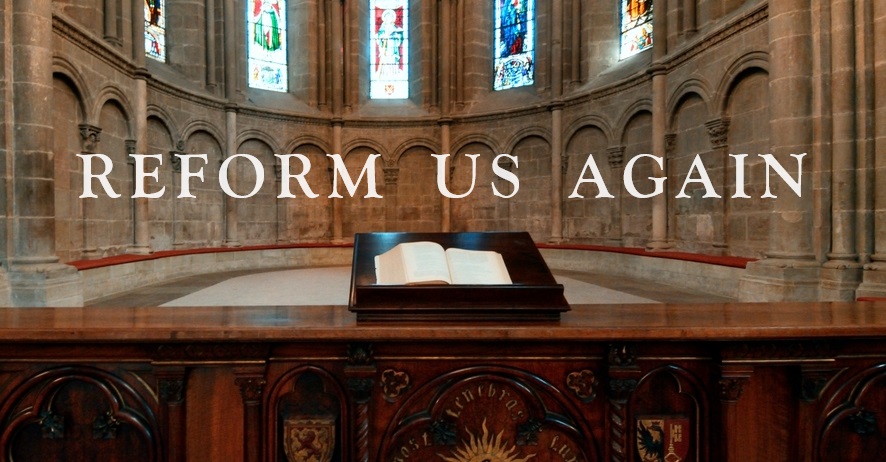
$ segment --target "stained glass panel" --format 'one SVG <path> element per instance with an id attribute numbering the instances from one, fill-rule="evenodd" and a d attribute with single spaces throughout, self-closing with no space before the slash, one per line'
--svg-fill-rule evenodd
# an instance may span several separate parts
<path id="1" fill-rule="evenodd" d="M 165 0 L 145 0 L 144 12 L 145 26 L 145 52 L 147 56 L 157 60 L 165 62 L 166 58 L 165 31 L 166 33 L 165 14 Z"/>
<path id="2" fill-rule="evenodd" d="M 370 99 L 404 99 L 409 97 L 408 63 L 408 9 L 407 0 L 370 0 L 370 30 L 369 44 L 370 70 Z"/>
<path id="3" fill-rule="evenodd" d="M 286 5 L 285 0 L 247 0 L 247 21 L 248 83 L 249 87 L 274 91 L 284 92 L 288 91 L 287 40 L 286 17 Z"/>
<path id="4" fill-rule="evenodd" d="M 619 0 L 622 2 L 621 15 L 621 50 L 620 57 L 623 59 L 636 54 L 642 51 L 652 47 L 653 39 L 652 19 L 653 17 L 653 0 Z"/>
<path id="5" fill-rule="evenodd" d="M 534 84 L 534 40 L 535 36 L 534 25 L 534 0 L 495 0 L 495 48 L 494 71 L 494 90 L 501 90 Z"/>

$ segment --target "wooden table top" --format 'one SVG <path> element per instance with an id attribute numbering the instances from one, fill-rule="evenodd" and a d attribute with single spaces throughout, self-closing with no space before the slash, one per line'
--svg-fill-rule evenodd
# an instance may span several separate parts
<path id="1" fill-rule="evenodd" d="M 818 302 L 814 303 L 780 303 L 575 305 L 557 321 L 503 323 L 493 322 L 357 323 L 355 315 L 344 306 L 226 307 L 52 308 L 0 308 L 0 342 L 51 342 L 90 341 L 122 342 L 251 341 L 259 342 L 335 340 L 393 341 L 472 340 L 508 340 L 531 341 L 576 340 L 588 341 L 623 340 L 724 340 L 826 338 L 832 337 L 855 338 L 886 337 L 886 302 Z"/>

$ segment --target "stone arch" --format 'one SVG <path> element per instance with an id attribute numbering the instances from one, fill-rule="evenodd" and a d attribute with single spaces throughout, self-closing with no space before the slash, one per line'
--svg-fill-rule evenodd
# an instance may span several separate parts
<path id="1" fill-rule="evenodd" d="M 261 130 L 253 129 L 248 129 L 241 132 L 238 136 L 236 141 L 237 145 L 237 153 L 239 153 L 240 147 L 250 141 L 259 141 L 265 144 L 274 153 L 278 153 L 280 152 L 278 144 L 274 138 Z"/>
<path id="2" fill-rule="evenodd" d="M 72 90 L 75 95 L 78 99 L 80 116 L 80 122 L 86 122 L 89 118 L 88 103 L 91 99 L 90 91 L 87 83 L 77 68 L 65 58 L 56 56 L 53 60 L 53 78 L 58 78 L 65 82 Z"/>
<path id="3" fill-rule="evenodd" d="M 131 104 L 127 96 L 120 89 L 115 86 L 107 86 L 98 92 L 95 98 L 95 102 L 91 114 L 91 122 L 97 124 L 102 109 L 108 104 L 115 104 L 119 106 L 127 124 L 128 135 L 129 139 L 134 138 L 134 112 Z"/>
<path id="4" fill-rule="evenodd" d="M 301 146 L 308 145 L 314 145 L 325 153 L 331 153 L 327 142 L 323 139 L 319 137 L 311 135 L 302 135 L 286 144 L 285 153 L 295 153 L 295 150 Z"/>
<path id="5" fill-rule="evenodd" d="M 182 130 L 181 135 L 181 140 L 187 140 L 195 133 L 200 132 L 204 132 L 210 135 L 217 144 L 224 149 L 224 142 L 225 136 L 215 125 L 203 120 L 190 121 Z"/>
<path id="6" fill-rule="evenodd" d="M 711 101 L 712 103 L 711 93 L 709 87 L 704 81 L 697 79 L 690 79 L 681 83 L 671 96 L 667 104 L 666 115 L 667 113 L 666 130 L 670 131 L 674 129 L 675 118 L 677 110 L 687 98 L 691 98 L 694 95 L 699 97 L 705 103 L 706 111 L 709 115 L 712 113 Z"/>
<path id="7" fill-rule="evenodd" d="M 342 151 L 343 159 L 347 159 L 348 156 L 357 149 L 364 148 L 371 150 L 375 153 L 381 154 L 383 159 L 387 159 L 386 151 L 381 144 L 371 139 L 365 138 L 359 138 L 350 141 L 342 147 Z"/>
<path id="8" fill-rule="evenodd" d="M 610 145 L 613 138 L 612 129 L 612 125 L 602 115 L 594 114 L 590 114 L 581 117 L 572 122 L 565 131 L 563 138 L 566 143 L 564 147 L 569 145 L 570 140 L 572 140 L 579 131 L 589 127 L 594 127 L 600 130 L 607 137 L 607 141 Z"/>
<path id="9" fill-rule="evenodd" d="M 491 137 L 483 134 L 470 134 L 460 138 L 450 146 L 453 153 L 457 153 L 467 145 L 475 143 L 485 145 L 493 152 L 499 153 L 502 152 L 498 142 Z"/>
<path id="10" fill-rule="evenodd" d="M 762 72 L 769 75 L 769 57 L 768 53 L 760 51 L 755 51 L 746 54 L 735 60 L 725 71 L 716 91 L 717 99 L 714 106 L 719 116 L 727 113 L 730 97 L 734 88 L 744 75 L 756 72 Z"/>
<path id="11" fill-rule="evenodd" d="M 539 127 L 527 127 L 520 130 L 510 138 L 506 145 L 509 148 L 503 152 L 506 153 L 513 153 L 514 149 L 523 141 L 528 138 L 537 137 L 546 141 L 550 147 L 552 137 L 550 131 Z"/>
<path id="12" fill-rule="evenodd" d="M 164 108 L 157 105 L 149 104 L 146 111 L 147 119 L 155 119 L 165 127 L 174 145 L 178 141 L 175 137 L 177 133 L 179 133 L 174 117 Z"/>
<path id="13" fill-rule="evenodd" d="M 393 165 L 398 165 L 403 155 L 410 150 L 417 147 L 424 147 L 434 153 L 438 153 L 440 149 L 437 142 L 429 138 L 413 138 L 401 144 L 393 151 L 392 162 Z"/>
<path id="14" fill-rule="evenodd" d="M 617 132 L 614 132 L 613 140 L 618 140 L 619 144 L 624 144 L 624 138 L 626 134 L 626 129 L 628 125 L 638 114 L 645 113 L 653 113 L 651 99 L 641 99 L 628 106 L 618 119 L 616 123 L 616 128 Z"/>

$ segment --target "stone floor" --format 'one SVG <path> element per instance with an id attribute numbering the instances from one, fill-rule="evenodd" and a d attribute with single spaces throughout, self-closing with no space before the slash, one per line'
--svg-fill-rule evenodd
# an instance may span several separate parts
<path id="1" fill-rule="evenodd" d="M 107 297 L 87 304 L 89 306 L 222 306 L 305 305 L 347 304 L 347 295 L 349 284 L 349 267 L 330 267 L 326 268 L 286 268 L 267 270 L 250 270 L 202 274 L 142 288 L 123 294 Z M 733 300 L 718 296 L 696 292 L 648 281 L 601 274 L 572 271 L 553 271 L 557 281 L 564 285 L 567 301 L 572 304 L 617 303 L 695 303 L 728 302 Z"/>

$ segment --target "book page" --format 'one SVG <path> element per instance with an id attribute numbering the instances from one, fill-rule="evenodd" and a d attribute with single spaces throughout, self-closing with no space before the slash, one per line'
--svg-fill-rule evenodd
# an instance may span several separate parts
<path id="1" fill-rule="evenodd" d="M 450 248 L 446 252 L 453 284 L 468 284 L 489 285 L 512 284 L 510 277 L 501 254 L 493 251 L 481 251 Z"/>
<path id="2" fill-rule="evenodd" d="M 448 284 L 452 283 L 446 257 L 442 246 L 436 243 L 423 241 L 398 244 L 402 249 L 407 284 L 437 283 L 442 284 Z"/>
<path id="3" fill-rule="evenodd" d="M 394 285 L 405 284 L 406 278 L 402 255 L 402 250 L 399 245 L 374 258 L 375 263 L 376 277 L 377 284 L 384 285 Z"/>

